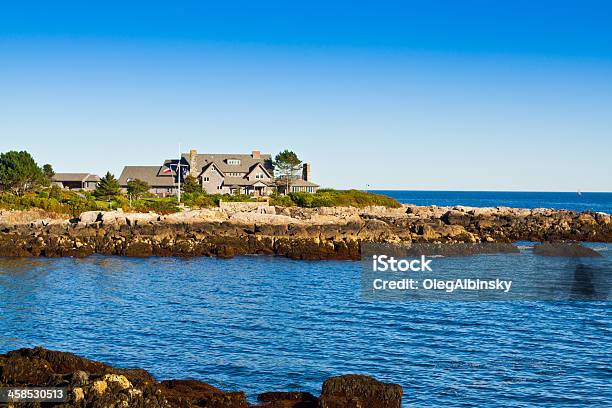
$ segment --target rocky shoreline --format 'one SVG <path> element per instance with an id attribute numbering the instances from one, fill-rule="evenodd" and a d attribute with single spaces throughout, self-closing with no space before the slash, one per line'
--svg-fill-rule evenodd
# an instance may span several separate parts
<path id="1" fill-rule="evenodd" d="M 4 211 L 0 213 L 0 256 L 20 257 L 39 256 L 56 257 L 67 256 L 82 257 L 94 254 L 125 256 L 208 256 L 231 257 L 240 255 L 263 254 L 284 256 L 296 259 L 359 259 L 362 242 L 400 243 L 421 242 L 439 243 L 475 242 L 495 242 L 506 243 L 523 240 L 545 242 L 569 241 L 612 242 L 612 219 L 610 214 L 546 209 L 447 207 L 404 205 L 400 208 L 369 207 L 362 209 L 342 207 L 309 209 L 305 208 L 287 208 L 262 205 L 258 206 L 187 210 L 176 214 L 162 215 L 152 213 L 86 212 L 76 219 L 49 216 L 40 212 Z"/>
<path id="2" fill-rule="evenodd" d="M 365 375 L 346 375 L 329 378 L 323 382 L 321 396 L 315 396 L 307 392 L 266 392 L 258 395 L 258 403 L 250 405 L 243 391 L 222 391 L 206 383 L 195 380 L 174 380 L 158 381 L 146 371 L 141 369 L 121 369 L 64 352 L 53 351 L 42 348 L 16 350 L 0 356 L 0 387 L 62 387 L 65 391 L 64 402 L 10 402 L 7 407 L 18 408 L 39 408 L 52 406 L 58 408 L 126 408 L 130 407 L 149 408 L 252 408 L 400 408 L 403 391 L 400 385 L 383 383 Z"/>

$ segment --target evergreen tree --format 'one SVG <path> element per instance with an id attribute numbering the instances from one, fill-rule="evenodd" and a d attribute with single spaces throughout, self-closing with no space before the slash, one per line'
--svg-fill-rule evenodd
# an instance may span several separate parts
<path id="1" fill-rule="evenodd" d="M 302 162 L 293 151 L 285 150 L 275 156 L 274 163 L 274 171 L 277 181 L 283 184 L 286 188 L 285 193 L 288 194 L 292 180 L 296 179 L 301 169 Z"/>
<path id="2" fill-rule="evenodd" d="M 8 190 L 20 194 L 30 189 L 40 185 L 45 184 L 46 180 L 43 171 L 37 164 L 31 155 L 26 151 L 11 151 L 0 154 L 0 187 L 4 190 Z"/>
<path id="3" fill-rule="evenodd" d="M 50 181 L 52 181 L 51 180 L 55 174 L 55 173 L 51 164 L 44 164 L 42 168 L 42 170 L 46 178 Z"/>
<path id="4" fill-rule="evenodd" d="M 142 180 L 138 179 L 134 179 L 127 182 L 127 192 L 129 196 L 133 199 L 138 199 L 148 193 L 150 187 L 148 183 Z"/>
<path id="5" fill-rule="evenodd" d="M 189 193 L 195 193 L 202 192 L 202 188 L 200 184 L 198 183 L 197 178 L 191 175 L 187 175 L 184 180 L 183 183 L 182 188 L 184 192 Z"/>
<path id="6" fill-rule="evenodd" d="M 119 195 L 120 195 L 120 186 L 116 178 L 108 171 L 105 176 L 102 177 L 94 194 L 97 198 L 106 199 L 111 199 Z"/>

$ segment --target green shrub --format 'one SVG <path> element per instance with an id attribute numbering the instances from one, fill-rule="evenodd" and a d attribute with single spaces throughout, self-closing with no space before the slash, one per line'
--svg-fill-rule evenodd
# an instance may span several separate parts
<path id="1" fill-rule="evenodd" d="M 289 194 L 289 198 L 298 206 L 307 208 L 316 207 L 352 206 L 361 208 L 367 206 L 383 206 L 392 208 L 396 208 L 402 206 L 399 202 L 392 198 L 384 195 L 377 194 L 356 190 L 344 190 L 322 189 L 314 193 L 298 192 Z"/>
<path id="2" fill-rule="evenodd" d="M 249 202 L 254 200 L 252 196 L 248 195 L 240 194 L 232 195 L 228 194 L 224 194 L 222 195 L 214 195 L 216 198 L 217 204 L 221 199 L 225 202 Z"/>
<path id="3" fill-rule="evenodd" d="M 286 207 L 296 206 L 296 203 L 292 200 L 290 196 L 286 195 L 281 195 L 277 193 L 275 193 L 270 196 L 270 205 Z"/>
<path id="4" fill-rule="evenodd" d="M 308 208 L 313 207 L 314 198 L 314 194 L 305 192 L 296 192 L 288 194 L 290 198 L 297 206 L 301 207 L 305 207 Z"/>
<path id="5" fill-rule="evenodd" d="M 176 197 L 169 197 L 167 198 L 149 198 L 138 200 L 132 202 L 132 209 L 137 211 L 146 212 L 152 211 L 161 214 L 168 214 L 178 212 L 180 211 Z"/>
<path id="6" fill-rule="evenodd" d="M 218 199 L 216 203 L 214 197 L 204 192 L 191 192 L 189 193 L 183 193 L 182 200 L 184 204 L 190 207 L 197 208 L 202 208 L 213 207 L 218 204 Z"/>
<path id="7" fill-rule="evenodd" d="M 55 185 L 52 185 L 49 190 L 49 197 L 59 200 L 62 198 L 62 190 L 59 186 Z"/>

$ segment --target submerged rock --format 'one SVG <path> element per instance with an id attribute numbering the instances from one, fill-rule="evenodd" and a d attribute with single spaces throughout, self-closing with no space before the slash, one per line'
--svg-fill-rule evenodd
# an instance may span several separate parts
<path id="1" fill-rule="evenodd" d="M 542 256 L 553 257 L 569 257 L 573 258 L 580 257 L 601 257 L 602 255 L 598 252 L 590 248 L 581 245 L 577 243 L 542 243 L 544 244 L 534 245 L 533 250 L 534 254 Z"/>

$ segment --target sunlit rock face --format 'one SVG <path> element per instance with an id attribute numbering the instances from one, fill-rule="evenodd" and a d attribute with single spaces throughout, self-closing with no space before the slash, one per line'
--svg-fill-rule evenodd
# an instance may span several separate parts
<path id="1" fill-rule="evenodd" d="M 612 223 L 610 214 L 543 209 L 448 207 L 404 205 L 400 208 L 368 207 L 363 209 L 344 207 L 314 209 L 269 207 L 245 211 L 217 209 L 192 210 L 169 215 L 161 215 L 152 213 L 86 212 L 76 219 L 44 218 L 40 213 L 10 211 L 0 214 L 0 256 L 85 256 L 93 254 L 128 256 L 211 256 L 230 257 L 249 254 L 264 254 L 285 256 L 297 259 L 359 259 L 361 243 L 369 242 L 409 243 L 414 242 L 452 243 L 457 242 L 569 241 L 612 242 Z"/>

